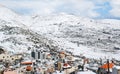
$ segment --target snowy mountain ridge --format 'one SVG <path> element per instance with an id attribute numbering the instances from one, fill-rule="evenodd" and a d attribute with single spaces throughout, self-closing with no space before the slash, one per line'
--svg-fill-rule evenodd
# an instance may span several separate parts
<path id="1" fill-rule="evenodd" d="M 0 41 L 0 46 L 4 47 L 10 51 L 18 50 L 17 52 L 21 51 L 22 52 L 24 51 L 21 49 L 26 49 L 26 51 L 30 48 L 40 49 L 42 45 L 45 49 L 46 45 L 48 45 L 51 47 L 53 46 L 52 50 L 53 49 L 63 48 L 63 49 L 71 51 L 71 49 L 74 49 L 74 53 L 75 53 L 78 55 L 82 54 L 88 57 L 95 58 L 95 54 L 97 58 L 101 57 L 110 56 L 108 55 L 112 53 L 113 57 L 110 58 L 114 58 L 117 55 L 119 55 L 120 49 L 120 38 L 119 40 L 120 34 L 120 20 L 113 20 L 109 19 L 101 20 L 95 20 L 87 18 L 75 16 L 76 15 L 62 14 L 55 14 L 47 16 L 33 15 L 35 16 L 23 16 L 15 13 L 9 9 L 2 6 L 0 6 L 0 36 L 1 34 Z M 54 48 L 57 46 L 58 48 Z M 89 55 L 88 53 L 89 51 Z"/>

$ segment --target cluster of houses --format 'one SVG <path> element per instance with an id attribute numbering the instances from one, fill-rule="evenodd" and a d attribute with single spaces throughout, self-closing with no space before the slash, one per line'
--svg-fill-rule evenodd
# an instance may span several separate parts
<path id="1" fill-rule="evenodd" d="M 61 72 L 65 69 L 70 68 L 68 69 L 72 68 L 72 65 L 75 60 L 76 59 L 72 56 L 74 55 L 68 54 L 67 55 L 65 51 L 53 52 L 55 51 L 51 52 L 52 51 L 48 52 L 50 51 L 46 52 L 48 51 L 43 51 L 39 50 L 41 51 L 34 50 L 31 52 L 31 56 L 33 60 L 37 62 L 38 67 L 43 68 L 41 70 L 45 68 L 46 68 L 46 72 L 44 69 L 44 73 L 42 71 L 43 74 L 46 73 L 47 72 L 51 74 L 55 72 L 57 70 Z M 73 72 L 76 70 L 72 70 L 72 69 L 66 73 L 69 74 L 68 72 L 72 73 Z M 35 65 L 34 68 L 36 65 L 35 63 Z"/>
<path id="2" fill-rule="evenodd" d="M 99 60 L 89 59 L 83 56 L 76 56 L 69 52 L 61 50 L 62 51 L 54 51 L 36 50 L 32 50 L 30 54 L 26 53 L 13 54 L 9 54 L 5 52 L 0 54 L 0 74 L 57 74 L 57 72 L 64 74 L 77 74 L 77 72 L 81 71 L 85 71 L 90 70 L 96 73 L 97 74 L 120 74 L 120 69 L 119 64 L 116 64 L 115 60 L 111 62 L 107 60 L 107 61 L 100 59 Z M 115 66 L 116 65 L 118 66 Z"/>

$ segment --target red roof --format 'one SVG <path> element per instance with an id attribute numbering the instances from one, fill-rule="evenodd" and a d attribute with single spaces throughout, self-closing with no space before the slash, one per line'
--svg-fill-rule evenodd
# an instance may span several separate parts
<path id="1" fill-rule="evenodd" d="M 32 69 L 32 67 L 31 66 L 27 66 L 26 69 L 27 71 L 31 71 Z"/>
<path id="2" fill-rule="evenodd" d="M 63 66 L 63 68 L 71 68 L 71 67 L 68 63 L 64 63 Z"/>
<path id="3" fill-rule="evenodd" d="M 68 66 L 68 63 L 64 63 L 63 67 L 64 66 Z"/>

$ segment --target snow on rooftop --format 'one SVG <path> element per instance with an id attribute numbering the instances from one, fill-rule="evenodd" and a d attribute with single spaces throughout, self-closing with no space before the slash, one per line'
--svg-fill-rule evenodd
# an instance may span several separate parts
<path id="1" fill-rule="evenodd" d="M 86 71 L 84 72 L 79 72 L 76 74 L 97 74 L 91 71 Z"/>
<path id="2" fill-rule="evenodd" d="M 114 66 L 114 68 L 119 69 L 120 69 L 120 66 Z"/>

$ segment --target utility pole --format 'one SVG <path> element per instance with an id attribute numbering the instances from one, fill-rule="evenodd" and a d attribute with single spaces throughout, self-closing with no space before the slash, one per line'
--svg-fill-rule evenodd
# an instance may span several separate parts
<path id="1" fill-rule="evenodd" d="M 110 74 L 109 65 L 109 59 L 107 59 L 108 70 L 108 74 Z"/>

